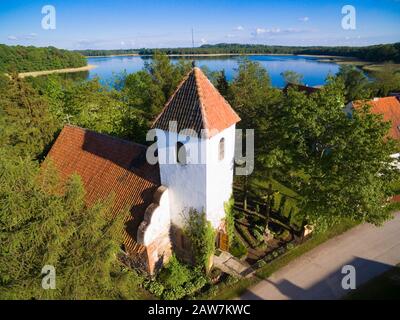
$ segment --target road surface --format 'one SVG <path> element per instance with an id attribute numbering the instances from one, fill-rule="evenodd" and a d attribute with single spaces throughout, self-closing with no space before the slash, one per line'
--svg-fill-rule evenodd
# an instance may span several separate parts
<path id="1" fill-rule="evenodd" d="M 358 226 L 324 243 L 298 258 L 279 270 L 270 277 L 249 288 L 239 299 L 255 300 L 300 299 L 339 299 L 350 291 L 342 289 L 342 279 L 346 276 L 342 272 L 342 266 L 351 265 L 355 267 L 357 287 L 380 274 L 388 270 L 400 262 L 400 213 L 396 213 L 394 219 L 387 222 L 381 227 L 365 224 Z"/>

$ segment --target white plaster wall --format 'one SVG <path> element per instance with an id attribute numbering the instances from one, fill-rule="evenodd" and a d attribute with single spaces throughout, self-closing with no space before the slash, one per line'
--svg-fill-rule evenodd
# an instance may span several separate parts
<path id="1" fill-rule="evenodd" d="M 235 125 L 233 125 L 209 139 L 200 139 L 192 137 L 188 141 L 186 136 L 180 135 L 173 133 L 157 130 L 158 144 L 158 153 L 160 165 L 160 170 L 161 184 L 167 187 L 169 192 L 171 221 L 174 224 L 180 227 L 184 226 L 185 221 L 183 216 L 187 212 L 189 208 L 194 208 L 198 211 L 205 211 L 214 228 L 218 228 L 225 215 L 224 204 L 230 197 L 232 193 L 234 158 L 235 136 Z M 188 165 L 182 165 L 176 162 L 176 141 L 183 142 L 188 151 Z M 223 160 L 219 161 L 219 143 L 222 137 L 225 139 L 225 155 Z"/>
<path id="2" fill-rule="evenodd" d="M 161 130 L 157 130 L 158 144 L 158 153 L 160 165 L 160 172 L 161 184 L 167 187 L 169 192 L 171 221 L 179 227 L 184 227 L 184 215 L 190 207 L 200 211 L 206 210 L 206 166 L 205 161 L 195 161 L 203 155 L 205 158 L 205 151 L 206 141 L 192 137 L 190 141 L 186 143 L 188 137 L 180 135 L 175 139 L 176 133 L 165 132 Z M 176 140 L 183 142 L 188 151 L 188 165 L 183 165 L 176 162 Z M 165 133 L 166 137 L 162 138 Z"/>
<path id="3" fill-rule="evenodd" d="M 206 197 L 207 195 L 206 206 L 207 218 L 212 224 L 214 228 L 218 228 L 222 220 L 225 216 L 224 203 L 229 200 L 232 192 L 234 160 L 235 134 L 235 125 L 232 126 L 219 133 L 207 141 L 206 153 L 207 163 L 207 177 L 206 186 L 207 190 Z M 225 138 L 225 152 L 224 159 L 220 161 L 219 158 L 219 145 L 221 138 Z"/>
<path id="4" fill-rule="evenodd" d="M 150 221 L 144 233 L 143 242 L 144 245 L 149 245 L 160 237 L 169 236 L 171 218 L 169 212 L 170 208 L 169 195 L 169 191 L 167 190 L 163 192 L 161 197 L 159 206 L 152 213 Z"/>

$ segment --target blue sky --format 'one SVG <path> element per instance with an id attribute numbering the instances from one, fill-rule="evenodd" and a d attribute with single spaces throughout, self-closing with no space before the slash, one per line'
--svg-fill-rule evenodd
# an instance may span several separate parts
<path id="1" fill-rule="evenodd" d="M 191 46 L 191 29 L 194 28 L 195 42 L 196 46 L 206 43 L 211 44 L 223 42 L 238 43 L 257 43 L 275 45 L 363 45 L 400 42 L 400 0 L 354 0 L 340 1 L 252 0 L 203 0 L 199 1 L 183 0 L 110 1 L 92 0 L 80 1 L 70 0 L 22 1 L 18 0 L 8 1 L 0 0 L 0 43 L 45 46 L 51 45 L 68 49 L 102 49 Z M 56 30 L 45 30 L 41 28 L 42 6 L 51 4 L 56 8 Z M 342 15 L 341 10 L 344 5 L 355 6 L 357 22 L 355 30 L 344 30 L 341 25 Z"/>

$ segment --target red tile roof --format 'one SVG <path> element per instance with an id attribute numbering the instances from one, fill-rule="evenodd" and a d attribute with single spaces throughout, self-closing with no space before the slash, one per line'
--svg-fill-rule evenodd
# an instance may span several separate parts
<path id="1" fill-rule="evenodd" d="M 112 210 L 112 218 L 126 210 L 130 210 L 131 215 L 125 218 L 124 242 L 126 251 L 132 255 L 143 253 L 144 247 L 136 243 L 137 229 L 144 216 L 144 212 L 153 199 L 153 194 L 160 185 L 159 169 L 158 165 L 152 166 L 148 164 L 145 157 L 147 147 L 126 141 L 73 126 L 65 126 L 52 147 L 47 157 L 53 161 L 63 182 L 72 174 L 76 173 L 81 176 L 86 192 L 86 202 L 90 205 L 99 200 L 106 199 L 112 194 L 115 198 Z"/>
<path id="2" fill-rule="evenodd" d="M 354 101 L 352 106 L 356 109 L 361 107 L 366 104 L 371 106 L 370 112 L 377 114 L 383 114 L 383 121 L 391 121 L 392 125 L 388 135 L 394 139 L 400 139 L 400 132 L 399 128 L 400 124 L 400 101 L 395 97 L 385 97 L 383 98 L 376 98 L 372 100 L 366 101 Z"/>
<path id="3" fill-rule="evenodd" d="M 178 133 L 184 129 L 193 129 L 199 136 L 201 129 L 208 129 L 206 136 L 209 138 L 240 121 L 239 117 L 228 103 L 199 68 L 195 67 L 191 71 L 180 84 L 169 100 L 161 113 L 154 122 L 153 127 L 167 131 L 169 130 L 169 121 L 176 121 Z"/>

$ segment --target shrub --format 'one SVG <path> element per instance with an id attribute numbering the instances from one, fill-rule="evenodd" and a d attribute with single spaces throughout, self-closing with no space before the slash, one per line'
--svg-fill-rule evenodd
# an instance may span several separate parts
<path id="1" fill-rule="evenodd" d="M 234 209 L 233 214 L 235 219 L 239 220 L 244 218 L 245 216 L 244 212 L 243 211 L 235 210 Z"/>
<path id="2" fill-rule="evenodd" d="M 162 298 L 165 300 L 177 300 L 183 298 L 185 295 L 186 297 L 186 292 L 184 288 L 179 286 L 176 286 L 176 287 L 164 291 L 162 295 Z"/>
<path id="3" fill-rule="evenodd" d="M 290 239 L 291 236 L 289 231 L 285 229 L 279 236 L 279 239 L 284 240 L 284 241 L 288 239 Z"/>
<path id="4" fill-rule="evenodd" d="M 156 281 L 150 281 L 145 284 L 145 288 L 151 293 L 158 297 L 159 297 L 163 294 L 164 290 L 164 286 L 158 282 Z"/>
<path id="5" fill-rule="evenodd" d="M 262 260 L 259 260 L 257 263 L 257 267 L 260 268 L 266 265 L 267 264 L 266 261 Z"/>
<path id="6" fill-rule="evenodd" d="M 269 262 L 273 260 L 274 258 L 272 254 L 268 254 L 265 258 L 264 256 L 264 260 L 267 262 Z"/>
<path id="7" fill-rule="evenodd" d="M 284 254 L 286 250 L 285 251 L 285 247 L 279 247 L 277 250 L 278 254 L 280 255 Z"/>
<path id="8" fill-rule="evenodd" d="M 224 205 L 225 212 L 226 230 L 228 235 L 229 243 L 230 245 L 233 241 L 234 235 L 234 211 L 233 213 L 234 205 L 234 199 L 232 195 L 231 197 Z"/>
<path id="9" fill-rule="evenodd" d="M 246 247 L 240 239 L 236 236 L 233 239 L 232 244 L 230 247 L 230 253 L 235 257 L 239 259 L 240 259 L 247 255 L 248 252 Z"/>
<path id="10" fill-rule="evenodd" d="M 207 279 L 203 276 L 201 275 L 199 276 L 192 280 L 194 281 L 189 282 L 184 286 L 185 292 L 186 295 L 190 295 L 196 292 L 202 288 L 207 284 Z"/>
<path id="11" fill-rule="evenodd" d="M 252 233 L 257 240 L 257 241 L 262 242 L 264 239 L 263 235 L 259 230 L 258 228 L 253 228 L 252 231 Z"/>
<path id="12" fill-rule="evenodd" d="M 158 276 L 158 280 L 167 288 L 170 289 L 175 288 L 182 285 L 190 280 L 191 276 L 191 272 L 189 268 L 179 262 L 175 255 L 173 255 L 168 263 L 165 268 L 164 267 Z"/>
<path id="13" fill-rule="evenodd" d="M 237 224 L 238 231 L 239 231 L 241 236 L 250 244 L 250 246 L 254 248 L 257 247 L 258 244 L 248 230 L 246 226 L 244 226 L 241 224 Z"/>
<path id="14" fill-rule="evenodd" d="M 231 285 L 236 283 L 240 280 L 239 279 L 231 275 L 228 275 L 225 281 L 225 282 L 227 285 Z"/>
<path id="15" fill-rule="evenodd" d="M 294 249 L 295 245 L 292 243 L 288 243 L 286 247 L 288 249 L 286 250 L 290 250 Z"/>
<path id="16" fill-rule="evenodd" d="M 190 209 L 186 220 L 185 233 L 190 240 L 194 254 L 196 265 L 201 266 L 207 269 L 209 262 L 210 257 L 214 254 L 215 248 L 215 232 L 210 222 L 206 218 L 204 211 L 200 213 L 193 209 Z"/>

